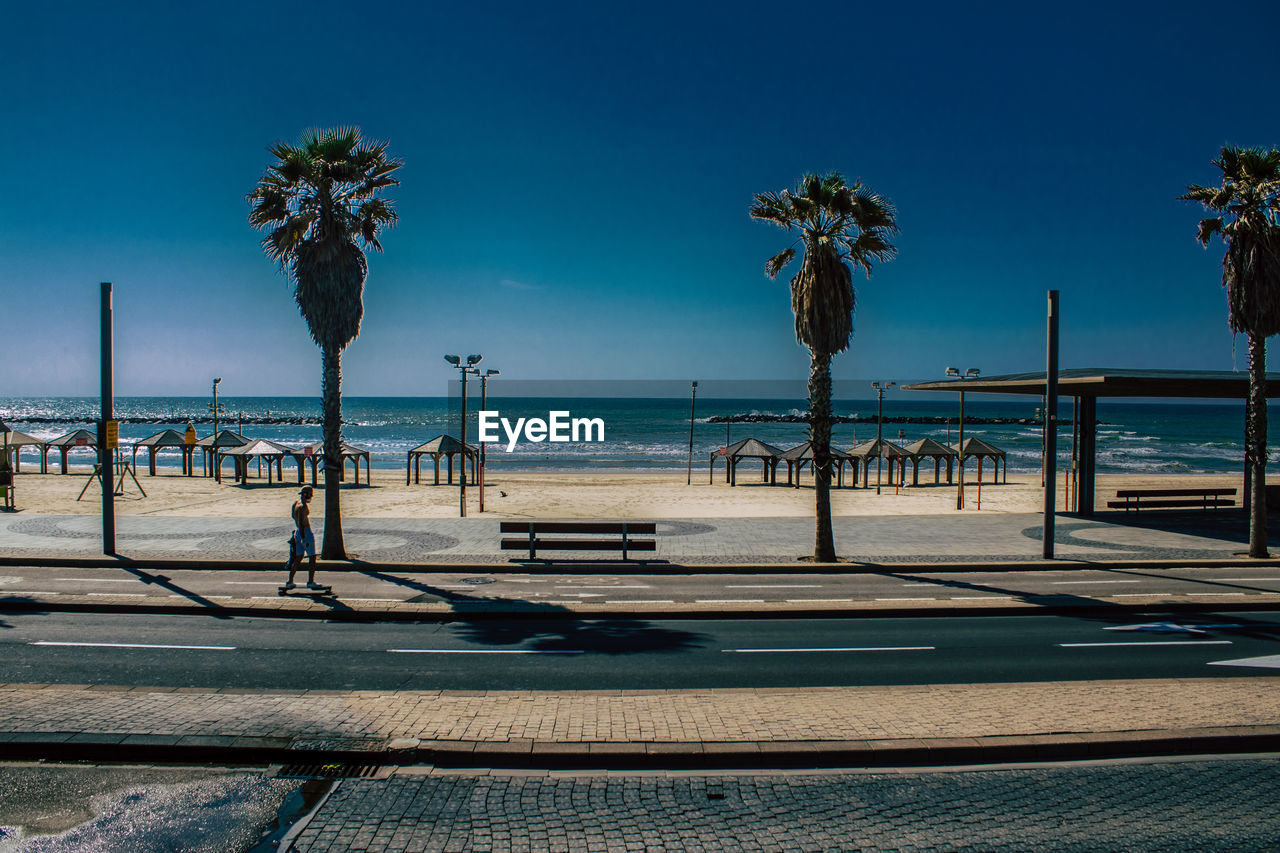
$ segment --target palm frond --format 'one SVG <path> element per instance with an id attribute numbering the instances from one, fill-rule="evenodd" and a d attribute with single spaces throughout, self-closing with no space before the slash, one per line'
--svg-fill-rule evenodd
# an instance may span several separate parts
<path id="1" fill-rule="evenodd" d="M 771 278 L 776 278 L 780 271 L 793 260 L 795 256 L 795 252 L 794 248 L 789 248 L 769 259 L 766 263 L 766 274 Z"/>

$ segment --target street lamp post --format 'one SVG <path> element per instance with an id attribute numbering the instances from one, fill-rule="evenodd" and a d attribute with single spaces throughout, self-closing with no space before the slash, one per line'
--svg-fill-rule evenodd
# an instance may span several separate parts
<path id="1" fill-rule="evenodd" d="M 964 507 L 964 476 L 965 472 L 963 451 L 964 409 L 964 397 L 965 393 L 962 386 L 960 392 L 960 404 L 958 430 L 957 454 L 958 480 L 956 509 L 961 511 Z M 967 368 L 962 375 L 958 368 L 948 367 L 944 374 L 948 376 L 955 377 L 961 381 L 976 378 L 980 375 L 980 370 L 976 368 Z"/>
<path id="2" fill-rule="evenodd" d="M 483 355 L 468 355 L 464 364 L 458 355 L 445 355 L 444 360 L 461 371 L 461 431 L 460 500 L 460 517 L 466 517 L 466 474 L 467 452 L 466 436 L 467 416 L 467 375 L 480 372 L 474 367 L 482 360 Z"/>
<path id="3" fill-rule="evenodd" d="M 885 382 L 872 382 L 872 384 L 877 393 L 878 400 L 877 415 L 877 437 L 876 441 L 877 461 L 877 484 L 876 491 L 877 495 L 881 494 L 882 459 L 884 455 L 882 441 L 882 418 L 883 398 L 884 394 L 889 388 L 894 387 L 896 383 L 891 381 Z"/>
<path id="4" fill-rule="evenodd" d="M 225 409 L 218 401 L 218 387 L 222 378 L 213 378 L 212 383 L 212 402 L 209 406 L 213 416 L 213 436 L 211 444 L 215 466 L 215 481 L 220 483 L 220 466 L 218 458 L 218 448 L 219 414 Z"/>
<path id="5" fill-rule="evenodd" d="M 696 390 L 698 386 L 698 381 L 692 381 L 691 386 L 691 407 L 690 422 L 689 445 L 687 471 L 687 485 L 691 485 L 691 471 L 694 434 L 694 423 L 696 407 Z"/>
<path id="6" fill-rule="evenodd" d="M 484 498 L 486 451 L 486 443 L 480 441 L 478 436 L 480 459 L 478 490 L 479 494 L 479 511 L 484 513 Z M 487 381 L 489 377 L 501 374 L 498 369 L 487 369 L 483 373 L 477 370 L 476 374 L 480 379 L 482 394 L 481 412 L 486 411 L 486 393 Z"/>

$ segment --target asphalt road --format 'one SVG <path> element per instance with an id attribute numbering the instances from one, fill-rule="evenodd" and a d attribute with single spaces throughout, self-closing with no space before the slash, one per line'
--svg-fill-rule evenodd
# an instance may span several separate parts
<path id="1" fill-rule="evenodd" d="M 1177 618 L 1179 624 L 1211 626 L 1190 632 L 1171 625 L 1133 630 L 1131 626 L 1164 621 L 1164 617 L 1095 618 L 1056 616 L 879 619 L 489 620 L 443 624 L 364 624 L 269 618 L 95 614 L 10 614 L 0 616 L 0 682 L 22 683 L 128 684 L 145 686 L 322 689 L 622 689 L 782 687 L 1280 675 L 1280 612 L 1252 612 Z M 1213 662 L 1277 656 L 1245 665 L 1217 665 Z"/>
<path id="2" fill-rule="evenodd" d="M 468 570 L 432 573 L 397 573 L 368 570 L 319 573 L 318 580 L 333 586 L 340 600 L 349 604 L 390 601 L 473 602 L 494 599 L 527 601 L 551 606 L 684 604 L 741 605 L 779 603 L 824 607 L 857 600 L 906 606 L 1018 600 L 1048 596 L 1123 601 L 1131 597 L 1158 595 L 1184 598 L 1188 602 L 1224 595 L 1247 602 L 1252 596 L 1273 599 L 1280 591 L 1280 567 L 1138 569 L 1073 569 L 1024 572 L 920 572 L 888 571 L 864 574 L 725 574 L 651 575 L 600 570 L 599 574 L 511 571 L 512 566 L 492 571 Z M 175 568 L 144 572 L 117 568 L 103 569 L 0 567 L 0 607 L 6 597 L 56 600 L 59 595 L 88 594 L 104 602 L 189 603 L 215 604 L 230 598 L 274 598 L 285 573 L 276 571 L 194 571 Z"/>

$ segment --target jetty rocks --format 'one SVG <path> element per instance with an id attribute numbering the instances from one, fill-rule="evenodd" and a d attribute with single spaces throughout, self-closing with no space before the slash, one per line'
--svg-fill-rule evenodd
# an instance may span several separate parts
<path id="1" fill-rule="evenodd" d="M 887 416 L 883 417 L 856 415 L 833 415 L 830 422 L 846 424 L 879 422 L 891 424 L 954 425 L 959 421 L 957 416 Z M 809 414 L 753 414 L 719 415 L 708 417 L 706 422 L 713 423 L 809 423 Z M 994 425 L 1015 425 L 1040 426 L 1044 421 L 1038 418 L 987 417 L 965 416 L 965 424 Z M 1058 418 L 1055 422 L 1061 424 L 1071 424 L 1071 418 Z"/>
<path id="2" fill-rule="evenodd" d="M 322 421 L 320 417 L 297 416 L 246 416 L 242 418 L 224 415 L 218 418 L 219 425 L 225 425 L 242 423 L 246 425 L 321 425 Z M 174 415 L 167 417 L 140 417 L 118 416 L 117 420 L 122 423 L 139 424 L 167 425 L 191 423 L 196 424 L 212 424 L 215 420 L 210 415 L 189 416 Z M 27 418 L 11 417 L 11 421 L 16 422 L 75 424 L 95 423 L 93 416 L 43 416 Z"/>

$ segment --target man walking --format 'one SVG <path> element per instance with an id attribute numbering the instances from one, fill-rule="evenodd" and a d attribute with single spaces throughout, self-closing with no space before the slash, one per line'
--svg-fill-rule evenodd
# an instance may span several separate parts
<path id="1" fill-rule="evenodd" d="M 314 581 L 316 554 L 314 536 L 310 522 L 310 511 L 308 505 L 313 495 L 312 486 L 304 486 L 301 490 L 299 499 L 294 502 L 291 513 L 295 526 L 295 531 L 291 540 L 290 557 L 288 565 L 288 580 L 284 586 L 286 590 L 295 588 L 294 578 L 299 562 L 304 555 L 309 558 L 307 589 L 321 589 Z"/>

